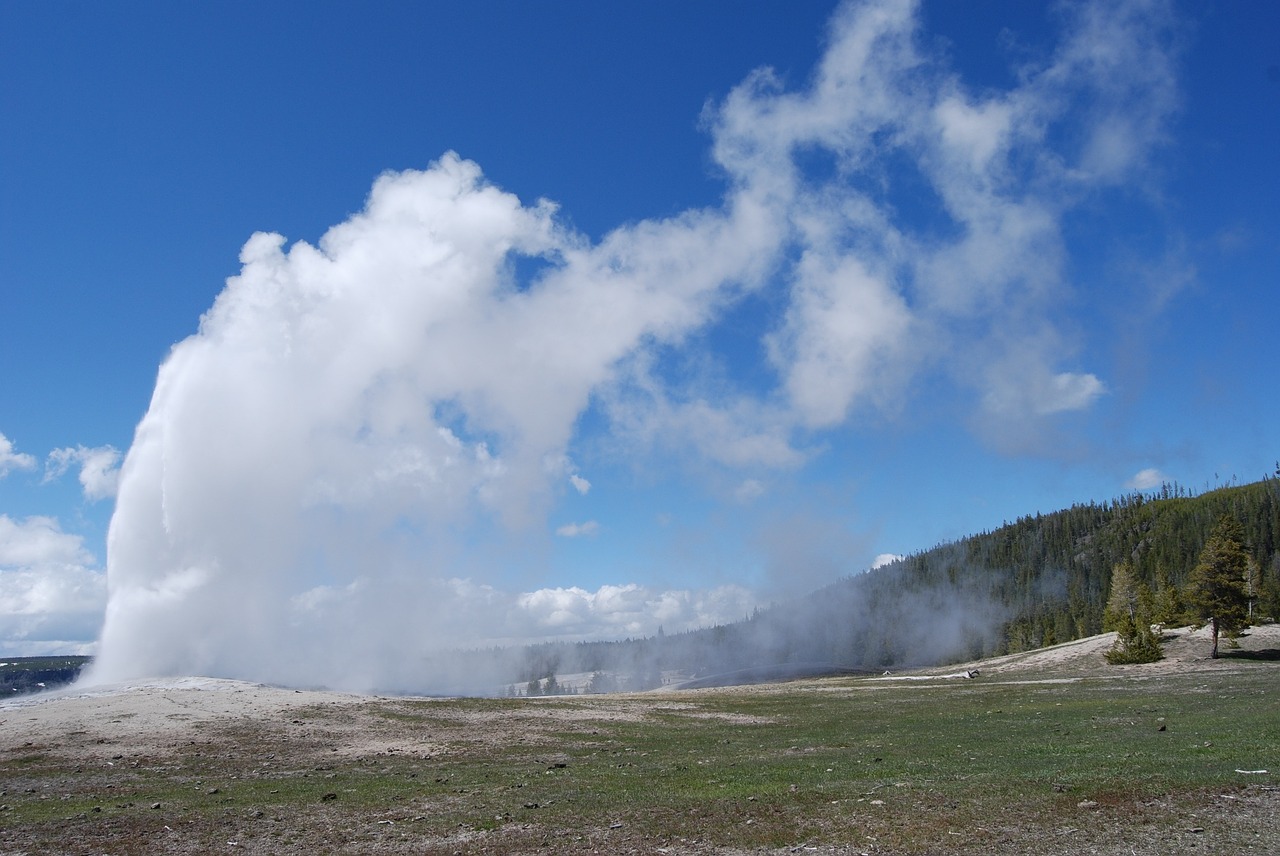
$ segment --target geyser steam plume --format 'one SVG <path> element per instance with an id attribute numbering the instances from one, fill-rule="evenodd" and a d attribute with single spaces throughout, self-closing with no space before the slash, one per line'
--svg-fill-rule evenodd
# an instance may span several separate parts
<path id="1" fill-rule="evenodd" d="M 828 49 L 806 90 L 790 93 L 767 71 L 756 72 L 708 114 L 714 157 L 729 187 L 721 206 L 619 228 L 595 243 L 561 225 L 550 202 L 527 205 L 486 182 L 478 166 L 449 153 L 426 170 L 383 174 L 362 212 L 329 230 L 316 246 L 256 233 L 241 250 L 241 265 L 191 337 L 173 347 L 124 464 L 108 542 L 109 604 L 93 680 L 113 681 L 158 674 L 200 673 L 295 684 L 426 690 L 448 677 L 424 672 L 425 651 L 535 635 L 537 598 L 523 597 L 490 545 L 513 533 L 539 531 L 549 503 L 576 473 L 572 459 L 580 418 L 591 406 L 625 440 L 678 439 L 688 450 L 726 467 L 796 467 L 810 454 L 797 441 L 839 426 L 859 407 L 893 403 L 914 373 L 947 372 L 980 402 L 975 424 L 1001 426 L 994 442 L 1048 414 L 1087 407 L 1104 388 L 1098 377 L 1056 369 L 1072 348 L 1047 315 L 1064 286 L 1061 218 L 1068 205 L 1140 168 L 1171 107 L 1169 60 L 1151 4 L 1103 4 L 1076 14 L 1057 52 L 1007 92 L 972 92 L 921 47 L 914 3 L 886 1 L 843 6 L 832 22 Z M 746 294 L 766 288 L 780 293 L 761 348 L 774 389 L 734 389 L 664 373 L 659 355 L 693 347 Z M 932 190 L 909 208 L 935 207 L 928 217 L 908 221 L 892 195 L 893 177 L 906 163 L 913 187 Z M 741 615 L 742 593 L 685 593 L 686 618 L 713 613 L 705 599 L 735 598 L 730 615 Z M 811 175 L 816 152 L 834 166 Z"/>
<path id="2" fill-rule="evenodd" d="M 549 204 L 529 208 L 484 182 L 477 166 L 449 154 L 427 171 L 388 174 L 377 180 L 364 211 L 329 231 L 315 248 L 300 242 L 285 253 L 279 235 L 255 234 L 241 252 L 242 267 L 202 320 L 199 333 L 173 348 L 125 463 L 109 540 L 110 596 L 97 679 L 170 671 L 230 674 L 287 682 L 371 682 L 395 686 L 424 677 L 412 673 L 423 650 L 510 633 L 497 593 L 457 575 L 456 544 L 494 524 L 518 528 L 536 516 L 553 483 L 569 478 L 565 452 L 590 395 L 641 340 L 670 341 L 701 321 L 726 280 L 758 277 L 764 224 L 757 211 L 700 217 L 613 236 L 594 250 L 555 226 Z M 513 281 L 511 255 L 539 256 L 555 265 L 532 286 Z M 672 232 L 702 242 L 720 261 L 689 260 Z"/>

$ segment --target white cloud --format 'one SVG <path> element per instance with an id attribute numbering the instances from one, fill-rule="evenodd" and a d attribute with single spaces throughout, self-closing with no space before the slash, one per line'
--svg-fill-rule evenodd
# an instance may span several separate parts
<path id="1" fill-rule="evenodd" d="M 1105 385 L 1094 375 L 1077 373 L 1059 373 L 1052 376 L 1044 387 L 1036 391 L 1035 413 L 1042 415 L 1087 408 L 1092 402 L 1106 391 Z"/>
<path id="2" fill-rule="evenodd" d="M 80 464 L 79 479 L 83 489 L 85 498 L 94 501 L 113 498 L 117 491 L 121 453 L 110 445 L 93 448 L 81 446 L 56 449 L 49 454 L 46 465 L 45 482 L 61 477 L 74 464 Z"/>
<path id="3" fill-rule="evenodd" d="M 1146 468 L 1134 474 L 1125 484 L 1126 488 L 1142 491 L 1153 489 L 1171 481 L 1163 472 L 1155 468 Z"/>
<path id="4" fill-rule="evenodd" d="M 1072 445 L 1045 423 L 1048 417 L 1087 409 L 1107 391 L 1106 385 L 1092 373 L 1055 372 L 1050 369 L 1050 354 L 1060 341 L 1054 331 L 1039 329 L 1028 335 L 1017 333 L 1007 342 L 1000 343 L 1005 352 L 974 368 L 980 375 L 985 390 L 981 408 L 974 421 L 977 430 L 989 443 L 1002 450 L 1016 453 L 1065 454 Z M 976 355 L 979 360 L 987 357 L 986 353 Z"/>
<path id="5" fill-rule="evenodd" d="M 1167 118 L 1178 109 L 1176 54 L 1169 46 L 1176 34 L 1169 4 L 1156 2 L 1085 3 L 1069 8 L 1071 35 L 1061 46 L 1053 64 L 1044 73 L 1045 86 L 1059 92 L 1086 86 L 1090 89 L 1086 119 L 1080 125 L 1072 177 L 1082 181 L 1110 183 L 1132 180 L 1154 145 L 1164 141 Z"/>
<path id="6" fill-rule="evenodd" d="M 867 270 L 861 262 L 829 250 L 810 254 L 798 265 L 797 283 L 783 329 L 769 340 L 771 357 L 785 376 L 788 394 L 800 420 L 809 427 L 827 427 L 843 422 L 850 409 L 877 380 L 893 374 L 887 371 L 907 341 L 913 319 L 905 303 L 888 282 Z"/>
<path id="7" fill-rule="evenodd" d="M 556 534 L 561 537 L 571 538 L 595 535 L 599 529 L 599 524 L 593 520 L 580 523 L 573 523 L 562 525 L 556 529 Z"/>
<path id="8" fill-rule="evenodd" d="M 512 621 L 534 637 L 552 636 L 571 639 L 614 639 L 654 634 L 660 625 L 669 632 L 708 626 L 739 620 L 757 604 L 754 595 L 745 588 L 729 585 L 703 591 L 654 589 L 634 584 L 600 586 L 595 592 L 576 587 L 541 589 L 518 596 Z"/>
<path id="9" fill-rule="evenodd" d="M 0 433 L 0 479 L 13 470 L 27 470 L 32 469 L 37 465 L 34 457 L 28 454 L 16 452 L 12 443 L 4 434 Z"/>
<path id="10" fill-rule="evenodd" d="M 46 517 L 31 517 L 20 521 L 0 514 L 0 651 L 21 655 L 56 653 L 84 653 L 90 649 L 101 625 L 106 598 L 105 576 L 94 567 L 94 558 L 84 549 L 81 537 L 62 531 L 56 520 Z"/>
<path id="11" fill-rule="evenodd" d="M 1019 371 L 1015 374 L 1006 378 L 1006 382 L 999 387 L 992 387 L 987 400 L 988 409 L 996 413 L 1047 415 L 1061 412 L 1084 409 L 1106 391 L 1104 384 L 1092 374 L 1062 373 L 1045 376 L 1036 376 L 1030 372 Z"/>
<path id="12" fill-rule="evenodd" d="M 1012 107 L 1007 103 L 993 100 L 977 104 L 970 103 L 964 95 L 958 92 L 943 97 L 935 108 L 935 117 L 942 134 L 945 147 L 956 157 L 966 162 L 970 172 L 979 175 L 986 174 L 994 158 L 1003 152 L 1007 145 L 1013 116 Z"/>
<path id="13" fill-rule="evenodd" d="M 733 92 L 715 115 L 717 159 L 746 185 L 770 188 L 789 208 L 799 251 L 784 326 L 770 337 L 770 351 L 793 407 L 781 420 L 819 428 L 841 424 L 859 405 L 892 406 L 913 375 L 926 366 L 939 365 L 966 384 L 978 376 L 993 384 L 979 390 L 982 410 L 1000 412 L 1027 435 L 1037 434 L 1036 419 L 1089 407 L 1106 387 L 1093 373 L 1060 370 L 1075 349 L 1052 324 L 1053 307 L 1069 293 L 1062 222 L 1067 211 L 1094 190 L 1137 175 L 1150 151 L 1164 140 L 1164 127 L 1176 106 L 1168 7 L 1158 3 L 1087 4 L 1063 19 L 1067 25 L 1060 46 L 1042 65 L 1019 68 L 1020 84 L 1006 91 L 971 91 L 922 45 L 916 4 L 886 1 L 844 4 L 833 21 L 830 46 L 809 89 L 791 92 L 768 73 L 757 74 Z M 933 230 L 902 215 L 894 190 L 896 158 L 912 161 L 939 200 Z M 814 181 L 796 168 L 794 152 L 817 148 L 834 157 L 838 178 Z M 932 204 L 917 192 L 910 206 Z"/>
<path id="14" fill-rule="evenodd" d="M 875 569 L 904 560 L 905 556 L 891 553 L 883 553 L 876 556 L 871 565 L 871 569 Z"/>
<path id="15" fill-rule="evenodd" d="M 51 565 L 87 564 L 93 559 L 84 548 L 82 540 L 79 536 L 63 532 L 55 518 L 41 516 L 29 517 L 21 522 L 0 513 L 0 568 L 37 567 Z"/>
<path id="16" fill-rule="evenodd" d="M 591 483 L 586 479 L 575 473 L 569 476 L 570 482 L 580 495 L 585 495 L 590 491 Z"/>

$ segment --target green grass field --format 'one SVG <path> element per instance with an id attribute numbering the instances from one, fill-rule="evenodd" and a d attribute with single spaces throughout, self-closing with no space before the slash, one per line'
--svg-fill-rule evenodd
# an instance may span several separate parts
<path id="1" fill-rule="evenodd" d="M 247 847 L 251 852 L 394 852 L 398 853 L 635 852 L 870 852 L 1166 853 L 1192 847 L 1220 852 L 1280 853 L 1276 767 L 1280 765 L 1280 704 L 1274 663 L 1242 661 L 1229 670 L 1125 677 L 1120 673 L 1026 682 L 1009 678 L 918 682 L 836 679 L 765 687 L 666 694 L 521 700 L 381 700 L 353 707 L 316 707 L 287 720 L 225 722 L 183 742 L 90 762 L 61 745 L 23 745 L 0 760 L 0 852 L 208 852 Z"/>

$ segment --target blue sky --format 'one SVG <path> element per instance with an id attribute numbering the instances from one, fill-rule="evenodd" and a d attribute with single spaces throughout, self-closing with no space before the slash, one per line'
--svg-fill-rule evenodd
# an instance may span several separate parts
<path id="1" fill-rule="evenodd" d="M 0 655 L 93 649 L 101 627 L 109 562 L 115 608 L 103 643 L 128 656 L 157 647 L 166 627 L 235 616 L 247 625 L 357 602 L 341 618 L 357 628 L 398 596 L 447 604 L 438 632 L 414 637 L 393 619 L 376 644 L 628 635 L 734 618 L 750 607 L 1018 517 L 1176 481 L 1195 490 L 1271 473 L 1280 454 L 1276 376 L 1280 213 L 1280 11 L 1255 3 L 1029 4 L 659 3 L 6 3 L 0 17 Z M 238 672 L 234 646 L 194 629 L 207 643 L 149 668 Z M 159 368 L 180 341 L 167 367 L 170 393 L 151 404 Z M 151 408 L 154 443 L 134 445 L 134 430 Z M 107 521 L 123 505 L 110 552 Z M 283 646 L 277 630 L 249 637 Z M 322 264 L 292 249 L 319 247 Z"/>

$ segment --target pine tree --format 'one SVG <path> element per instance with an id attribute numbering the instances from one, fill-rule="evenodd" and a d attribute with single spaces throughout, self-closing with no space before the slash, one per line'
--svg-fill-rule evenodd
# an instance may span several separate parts
<path id="1" fill-rule="evenodd" d="M 1244 547 L 1243 528 L 1234 518 L 1224 516 L 1206 542 L 1198 562 L 1191 573 L 1186 595 L 1186 600 L 1196 622 L 1211 624 L 1213 643 L 1211 657 L 1217 659 L 1219 638 L 1222 633 L 1231 636 L 1248 624 L 1248 595 L 1244 587 L 1249 559 Z"/>
<path id="2" fill-rule="evenodd" d="M 1148 587 L 1139 582 L 1131 564 L 1125 560 L 1113 569 L 1111 591 L 1104 615 L 1104 627 L 1118 632 L 1115 644 L 1104 656 L 1112 665 L 1121 664 L 1153 662 L 1162 658 L 1159 638 L 1152 629 L 1152 614 L 1154 599 Z"/>
<path id="3" fill-rule="evenodd" d="M 1109 630 L 1119 630 L 1122 623 L 1131 627 L 1136 623 L 1138 603 L 1138 592 L 1139 584 L 1130 561 L 1124 561 L 1114 567 L 1110 594 L 1104 613 L 1103 628 Z"/>

